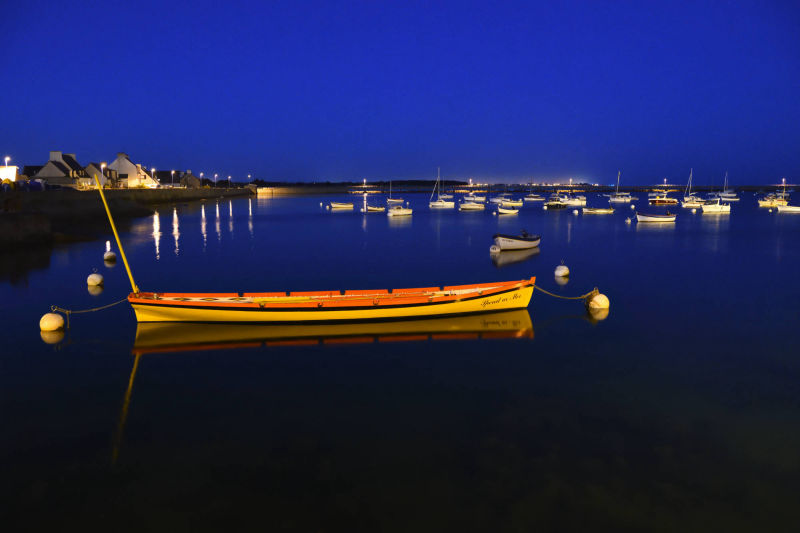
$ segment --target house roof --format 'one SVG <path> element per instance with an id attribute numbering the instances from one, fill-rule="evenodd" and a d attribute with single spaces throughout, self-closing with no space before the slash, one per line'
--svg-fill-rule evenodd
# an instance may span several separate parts
<path id="1" fill-rule="evenodd" d="M 62 154 L 62 160 L 74 171 L 79 171 L 83 170 L 83 167 L 77 163 L 77 162 L 71 155 L 67 154 Z"/>
<path id="2" fill-rule="evenodd" d="M 66 175 L 70 175 L 70 169 L 64 164 L 60 162 L 56 161 L 49 161 L 48 164 L 52 164 Z"/>

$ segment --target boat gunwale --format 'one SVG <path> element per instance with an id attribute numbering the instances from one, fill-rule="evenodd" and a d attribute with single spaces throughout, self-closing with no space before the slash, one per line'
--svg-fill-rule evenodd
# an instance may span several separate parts
<path id="1" fill-rule="evenodd" d="M 391 293 L 381 294 L 376 293 L 365 298 L 364 295 L 336 295 L 331 291 L 309 291 L 331 293 L 327 298 L 322 296 L 315 298 L 310 295 L 308 301 L 289 300 L 292 296 L 283 297 L 290 301 L 282 302 L 252 302 L 186 301 L 171 299 L 184 297 L 199 298 L 214 298 L 202 293 L 182 293 L 185 295 L 162 298 L 160 293 L 129 293 L 128 300 L 131 305 L 184 309 L 221 310 L 228 310 L 262 312 L 274 309 L 282 312 L 301 311 L 306 312 L 310 309 L 321 308 L 345 310 L 358 310 L 373 309 L 377 307 L 385 308 L 394 308 L 430 306 L 477 299 L 517 291 L 535 284 L 535 277 L 528 279 L 491 285 L 489 290 L 480 290 L 484 285 L 466 285 L 445 287 L 441 292 L 476 289 L 467 293 L 434 295 L 429 293 L 400 293 L 396 296 Z M 141 295 L 154 295 L 149 297 Z"/>

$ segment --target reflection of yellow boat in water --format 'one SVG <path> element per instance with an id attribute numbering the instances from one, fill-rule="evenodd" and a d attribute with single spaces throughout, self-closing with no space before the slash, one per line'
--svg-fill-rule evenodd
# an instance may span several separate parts
<path id="1" fill-rule="evenodd" d="M 359 322 L 316 324 L 267 324 L 173 323 L 139 323 L 132 353 L 171 352 L 284 345 L 360 343 L 458 339 L 533 338 L 533 329 L 531 319 L 527 309 L 502 312 L 477 314 L 446 318 L 376 322 Z"/>

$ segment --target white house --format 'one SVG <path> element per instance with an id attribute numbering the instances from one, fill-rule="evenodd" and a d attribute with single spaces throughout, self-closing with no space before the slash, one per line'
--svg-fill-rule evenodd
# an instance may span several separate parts
<path id="1" fill-rule="evenodd" d="M 33 177 L 37 179 L 44 179 L 50 184 L 72 187 L 84 187 L 89 185 L 89 178 L 84 169 L 77 161 L 75 154 L 66 154 L 59 151 L 51 151 L 49 160 Z"/>
<path id="2" fill-rule="evenodd" d="M 120 152 L 112 163 L 107 168 L 116 172 L 121 186 L 131 188 L 138 187 L 157 188 L 158 184 L 145 169 L 142 168 L 141 164 L 134 164 L 127 154 Z"/>

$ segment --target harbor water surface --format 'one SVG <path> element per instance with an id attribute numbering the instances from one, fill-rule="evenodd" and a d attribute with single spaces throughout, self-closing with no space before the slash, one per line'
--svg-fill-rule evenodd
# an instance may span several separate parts
<path id="1" fill-rule="evenodd" d="M 445 321 L 430 328 L 272 332 L 247 338 L 211 328 L 169 330 L 147 345 L 128 304 L 72 317 L 63 339 L 39 334 L 38 319 L 54 305 L 77 310 L 103 306 L 124 298 L 130 290 L 123 264 L 103 265 L 105 238 L 46 250 L 4 251 L 0 259 L 0 314 L 2 318 L 2 521 L 17 530 L 98 524 L 124 531 L 250 529 L 407 531 L 411 530 L 516 531 L 609 527 L 634 530 L 790 530 L 800 519 L 795 503 L 800 490 L 800 366 L 798 359 L 800 215 L 781 215 L 759 207 L 748 192 L 727 216 L 680 211 L 675 225 L 625 223 L 634 211 L 624 205 L 611 215 L 575 215 L 572 209 L 549 211 L 527 203 L 516 216 L 428 210 L 427 195 L 405 195 L 415 213 L 409 218 L 327 210 L 319 204 L 348 197 L 247 198 L 160 206 L 156 214 L 122 227 L 121 236 L 138 286 L 145 291 L 230 292 L 428 287 L 536 277 L 540 287 L 564 296 L 577 296 L 597 287 L 612 300 L 607 318 L 588 316 L 581 301 L 558 300 L 537 291 L 528 310 L 466 324 Z M 490 257 L 493 233 L 518 233 L 522 228 L 543 236 L 539 252 Z M 102 293 L 88 293 L 85 278 L 95 269 L 106 278 Z M 563 261 L 572 271 L 567 284 L 558 284 L 552 272 Z M 605 198 L 592 195 L 588 205 L 606 206 Z"/>

